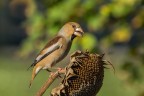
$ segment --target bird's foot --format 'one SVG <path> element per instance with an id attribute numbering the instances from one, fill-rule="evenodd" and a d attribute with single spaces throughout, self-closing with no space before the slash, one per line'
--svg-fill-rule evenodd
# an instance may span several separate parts
<path id="1" fill-rule="evenodd" d="M 60 76 L 60 74 L 64 74 L 65 72 L 65 68 L 63 68 L 57 67 L 59 68 L 54 68 L 52 69 L 56 69 L 59 75 L 58 75 L 59 78 L 63 78 Z M 50 72 L 50 77 L 52 77 L 57 73 L 54 72 Z"/>
<path id="2" fill-rule="evenodd" d="M 51 69 L 54 69 L 58 71 L 58 72 L 63 74 L 64 72 L 65 74 L 65 68 L 59 68 L 61 67 L 56 68 L 54 67 Z"/>
<path id="3" fill-rule="evenodd" d="M 55 73 L 56 75 L 57 73 L 53 72 L 50 72 L 50 76 L 48 77 L 52 78 L 50 77 L 54 77 Z M 58 77 L 58 78 L 62 78 L 59 73 L 58 72 Z"/>

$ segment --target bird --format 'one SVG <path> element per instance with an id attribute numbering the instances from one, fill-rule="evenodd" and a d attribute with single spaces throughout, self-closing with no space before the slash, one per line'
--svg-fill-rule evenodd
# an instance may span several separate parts
<path id="1" fill-rule="evenodd" d="M 33 67 L 32 73 L 32 77 L 31 78 L 29 87 L 31 87 L 31 85 L 33 81 L 36 76 L 40 71 L 41 70 L 43 69 L 48 71 L 51 72 L 49 69 L 53 68 L 54 64 L 55 65 L 66 57 L 70 50 L 72 44 L 72 40 L 73 41 L 75 37 L 82 37 L 84 33 L 83 29 L 81 27 L 78 23 L 74 22 L 69 22 L 67 23 L 62 27 L 54 38 L 49 41 L 46 45 L 40 52 L 37 56 L 34 61 L 28 69 L 31 67 Z"/>

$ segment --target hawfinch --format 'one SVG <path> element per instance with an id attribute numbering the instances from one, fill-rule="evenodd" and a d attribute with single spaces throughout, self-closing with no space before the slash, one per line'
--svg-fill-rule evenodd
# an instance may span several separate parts
<path id="1" fill-rule="evenodd" d="M 33 68 L 32 77 L 30 83 L 30 87 L 31 85 L 31 84 L 35 77 L 41 69 L 44 69 L 48 71 L 51 68 L 57 63 L 63 59 L 68 53 L 71 47 L 72 42 L 75 37 L 81 37 L 83 34 L 84 33 L 81 27 L 78 23 L 73 22 L 69 22 L 65 24 L 60 30 L 56 36 L 57 37 L 54 37 L 51 41 L 50 40 L 47 44 L 40 52 L 34 61 L 34 63 L 29 67 L 35 67 Z"/>

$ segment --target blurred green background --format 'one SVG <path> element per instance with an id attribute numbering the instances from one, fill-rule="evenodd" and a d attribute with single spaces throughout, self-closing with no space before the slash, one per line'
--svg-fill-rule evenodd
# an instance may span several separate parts
<path id="1" fill-rule="evenodd" d="M 32 88 L 28 87 L 31 74 L 32 70 L 26 71 L 33 61 L 36 55 L 44 46 L 49 39 L 52 38 L 65 23 L 71 21 L 78 22 L 82 27 L 85 32 L 84 38 L 78 38 L 74 40 L 70 53 L 71 53 L 78 49 L 81 50 L 85 50 L 87 49 L 92 52 L 100 53 L 105 53 L 105 59 L 110 61 L 115 67 L 116 72 L 114 74 L 112 68 L 108 69 L 105 69 L 105 75 L 103 85 L 98 95 L 99 96 L 144 96 L 144 37 L 144 0 L 0 0 L 0 96 L 33 96 L 47 79 L 50 75 L 45 71 L 41 71 L 34 81 Z M 44 96 L 48 96 L 52 88 L 58 84 L 61 79 L 57 79 L 53 85 L 48 89 Z M 69 55 L 67 58 L 61 62 L 58 66 L 64 67 L 68 62 Z"/>

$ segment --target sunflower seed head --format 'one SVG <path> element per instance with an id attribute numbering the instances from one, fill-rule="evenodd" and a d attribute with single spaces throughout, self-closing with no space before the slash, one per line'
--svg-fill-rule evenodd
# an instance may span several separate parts
<path id="1" fill-rule="evenodd" d="M 51 96 L 95 96 L 99 91 L 102 86 L 104 74 L 104 63 L 102 59 L 103 59 L 104 54 L 100 55 L 96 54 L 91 54 L 87 51 L 85 52 L 77 51 L 71 55 L 71 60 L 68 66 L 67 65 L 67 70 L 64 78 L 61 85 L 53 89 L 52 92 L 53 95 Z"/>

